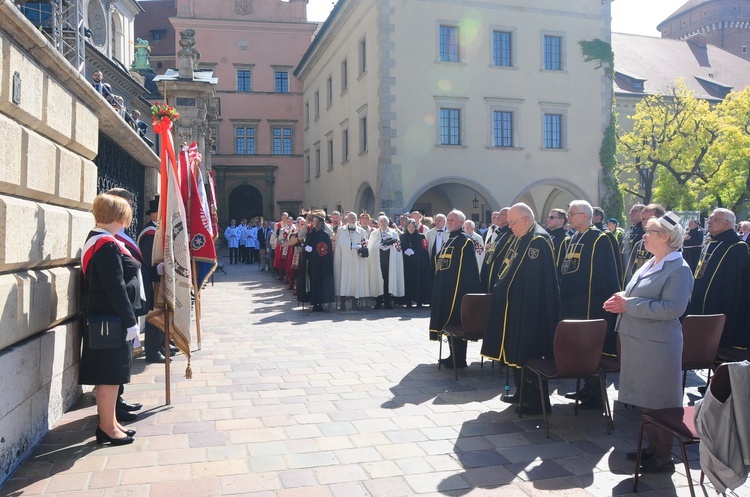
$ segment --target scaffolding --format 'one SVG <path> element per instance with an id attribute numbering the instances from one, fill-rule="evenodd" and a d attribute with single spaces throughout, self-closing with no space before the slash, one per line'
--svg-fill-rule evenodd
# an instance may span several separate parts
<path id="1" fill-rule="evenodd" d="M 29 21 L 35 25 L 50 41 L 53 46 L 70 62 L 77 71 L 85 77 L 85 31 L 83 9 L 78 0 L 50 0 L 43 2 L 30 2 L 18 0 L 16 2 L 19 9 Z"/>

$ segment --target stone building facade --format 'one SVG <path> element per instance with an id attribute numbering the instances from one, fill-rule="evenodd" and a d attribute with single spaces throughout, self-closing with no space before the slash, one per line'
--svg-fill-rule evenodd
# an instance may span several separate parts
<path id="1" fill-rule="evenodd" d="M 470 10 L 461 2 L 440 1 L 340 0 L 295 71 L 304 88 L 305 202 L 310 205 L 396 214 L 415 209 L 431 215 L 458 207 L 474 220 L 486 220 L 492 210 L 523 200 L 538 214 L 546 214 L 550 207 L 565 207 L 573 197 L 599 201 L 601 169 L 598 156 L 604 130 L 610 119 L 612 86 L 603 69 L 583 61 L 579 40 L 610 40 L 611 2 L 587 1 L 498 0 L 473 2 Z"/>
<path id="2" fill-rule="evenodd" d="M 13 2 L 0 0 L 0 194 L 0 379 L 0 484 L 82 392 L 76 381 L 80 350 L 79 289 L 79 260 L 86 235 L 93 225 L 90 209 L 97 190 L 99 171 L 94 161 L 101 161 L 100 150 L 103 139 L 116 143 L 118 151 L 139 167 L 158 168 L 158 158 L 91 85 L 51 44 L 47 38 L 19 12 Z"/>
<path id="3" fill-rule="evenodd" d="M 701 39 L 700 44 L 710 44 L 724 49 L 738 56 L 750 61 L 750 0 L 690 0 L 657 26 L 663 38 L 686 40 L 697 38 Z"/>
<path id="4" fill-rule="evenodd" d="M 147 37 L 163 28 L 166 37 L 189 28 L 195 30 L 196 45 L 200 52 L 199 70 L 211 70 L 218 81 L 215 93 L 221 104 L 221 119 L 211 125 L 212 168 L 215 174 L 220 222 L 226 225 L 231 218 L 278 217 L 282 211 L 298 212 L 304 201 L 303 172 L 302 85 L 291 72 L 309 45 L 317 25 L 306 21 L 306 0 L 174 0 L 175 17 L 156 20 L 153 16 L 142 26 L 136 18 L 136 36 Z M 153 8 L 141 2 L 149 12 L 157 13 L 170 11 L 168 4 Z M 167 65 L 163 47 L 158 49 L 164 70 Z M 174 60 L 180 48 L 176 42 L 172 52 Z"/>

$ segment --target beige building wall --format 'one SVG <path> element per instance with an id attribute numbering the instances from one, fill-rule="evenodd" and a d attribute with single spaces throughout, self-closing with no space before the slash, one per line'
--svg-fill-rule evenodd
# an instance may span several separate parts
<path id="1" fill-rule="evenodd" d="M 97 187 L 97 168 L 93 162 L 98 150 L 99 131 L 119 140 L 124 150 L 143 164 L 156 168 L 158 159 L 131 129 L 54 48 L 39 30 L 26 20 L 11 2 L 0 1 L 0 484 L 80 395 L 82 389 L 77 385 L 80 349 L 79 318 L 79 261 L 86 236 L 94 223 L 90 211 Z"/>
<path id="2" fill-rule="evenodd" d="M 564 207 L 573 197 L 599 202 L 600 168 L 598 154 L 610 114 L 611 82 L 593 62 L 585 63 L 577 41 L 598 38 L 610 42 L 610 2 L 569 0 L 555 2 L 553 8 L 544 0 L 523 0 L 474 2 L 470 10 L 461 2 L 422 0 L 410 1 L 340 1 L 296 71 L 304 85 L 304 101 L 310 115 L 305 134 L 305 157 L 310 170 L 305 192 L 307 205 L 361 209 L 366 206 L 368 188 L 372 190 L 373 209 L 395 214 L 417 207 L 432 214 L 454 206 L 483 219 L 485 212 L 523 199 L 540 215 L 552 207 Z M 460 109 L 460 145 L 439 145 L 440 107 Z M 493 110 L 513 111 L 513 147 L 495 148 L 492 138 Z M 511 32 L 513 67 L 493 67 L 491 45 L 493 30 Z M 543 147 L 543 116 L 545 112 L 563 115 L 563 149 L 550 150 Z M 441 25 L 459 27 L 459 62 L 440 62 L 439 33 Z M 543 70 L 543 35 L 562 38 L 562 71 Z M 360 119 L 367 116 L 368 151 L 360 153 Z M 367 71 L 359 75 L 360 41 L 366 40 Z M 343 128 L 349 127 L 349 162 L 342 161 Z M 349 89 L 341 94 L 341 63 L 347 60 Z M 328 77 L 333 81 L 333 101 L 329 107 L 327 100 Z M 316 120 L 315 93 L 320 95 L 320 116 Z M 333 161 L 328 160 L 328 139 L 333 139 Z M 478 198 L 479 208 L 473 209 L 473 199 Z M 318 147 L 321 162 L 318 176 Z"/>

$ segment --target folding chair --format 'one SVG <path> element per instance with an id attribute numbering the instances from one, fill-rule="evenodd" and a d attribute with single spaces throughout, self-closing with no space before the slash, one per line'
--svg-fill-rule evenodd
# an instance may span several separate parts
<path id="1" fill-rule="evenodd" d="M 491 294 L 467 294 L 462 298 L 461 305 L 461 325 L 448 325 L 440 332 L 447 337 L 451 344 L 451 349 L 453 349 L 454 340 L 477 341 L 483 339 L 485 332 L 492 296 Z M 442 338 L 440 342 L 438 364 L 440 370 L 442 366 L 440 360 L 442 356 Z M 456 359 L 454 354 L 453 359 L 453 365 L 455 379 L 457 382 L 457 376 Z M 483 369 L 483 357 L 480 364 Z"/>
<path id="2" fill-rule="evenodd" d="M 687 371 L 698 369 L 708 369 L 708 379 L 710 380 L 712 368 L 716 358 L 725 321 L 725 314 L 715 315 L 687 315 L 682 322 L 683 342 L 682 362 L 683 376 L 683 391 L 686 384 Z"/>

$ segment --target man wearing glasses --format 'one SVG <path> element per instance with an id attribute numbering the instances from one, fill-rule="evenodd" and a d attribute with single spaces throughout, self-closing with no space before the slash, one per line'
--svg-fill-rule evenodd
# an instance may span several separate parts
<path id="1" fill-rule="evenodd" d="M 606 353 L 616 354 L 616 341 L 614 332 L 617 315 L 604 311 L 602 306 L 613 294 L 621 290 L 617 267 L 618 252 L 612 244 L 606 234 L 593 225 L 594 208 L 586 200 L 575 200 L 569 204 L 567 215 L 571 226 L 576 232 L 569 241 L 560 269 L 560 291 L 562 315 L 563 319 L 605 319 L 607 323 L 607 336 L 604 347 Z M 584 386 L 579 396 L 582 408 L 596 409 L 602 405 L 601 393 L 594 381 L 585 380 Z M 575 392 L 565 396 L 575 398 Z"/>
<path id="2" fill-rule="evenodd" d="M 493 214 L 493 225 L 488 231 L 488 236 L 486 237 L 483 262 L 480 268 L 480 283 L 481 291 L 487 293 L 491 293 L 494 285 L 497 280 L 499 266 L 502 262 L 509 245 L 513 238 L 513 234 L 508 224 L 508 207 L 505 207 Z M 492 229 L 494 229 L 493 236 L 489 236 Z"/>
<path id="3" fill-rule="evenodd" d="M 750 310 L 750 256 L 747 245 L 733 230 L 736 219 L 733 211 L 721 208 L 714 210 L 708 219 L 707 228 L 710 238 L 703 248 L 695 273 L 695 281 L 691 299 L 687 313 L 700 315 L 722 313 L 726 315 L 726 320 L 720 343 L 721 347 L 737 346 L 745 348 L 750 347 L 750 332 L 748 319 Z"/>
<path id="4" fill-rule="evenodd" d="M 565 228 L 568 221 L 566 211 L 563 209 L 555 208 L 550 211 L 546 223 L 546 228 L 552 240 L 553 246 L 555 250 L 555 259 L 557 268 L 561 267 L 562 260 L 567 249 L 568 243 L 570 238 Z"/>
<path id="5" fill-rule="evenodd" d="M 659 218 L 665 215 L 666 212 L 663 206 L 653 203 L 644 207 L 641 211 L 641 238 L 631 246 L 627 262 L 623 269 L 623 278 L 622 287 L 624 288 L 638 269 L 651 259 L 652 254 L 645 249 L 642 238 L 643 228 L 650 217 L 655 217 Z"/>
<path id="6" fill-rule="evenodd" d="M 554 333 L 560 317 L 560 300 L 555 267 L 554 253 L 551 240 L 547 232 L 536 223 L 532 210 L 525 203 L 518 203 L 511 207 L 507 214 L 508 225 L 515 236 L 498 266 L 498 279 L 492 290 L 492 301 L 481 352 L 484 357 L 503 362 L 512 368 L 517 393 L 520 386 L 521 369 L 528 359 L 550 356 L 553 350 Z M 523 414 L 540 414 L 543 408 L 550 410 L 548 399 L 542 407 L 537 384 L 533 381 L 523 388 L 527 396 L 519 407 Z M 509 403 L 519 403 L 520 399 L 518 393 L 502 399 Z"/>

